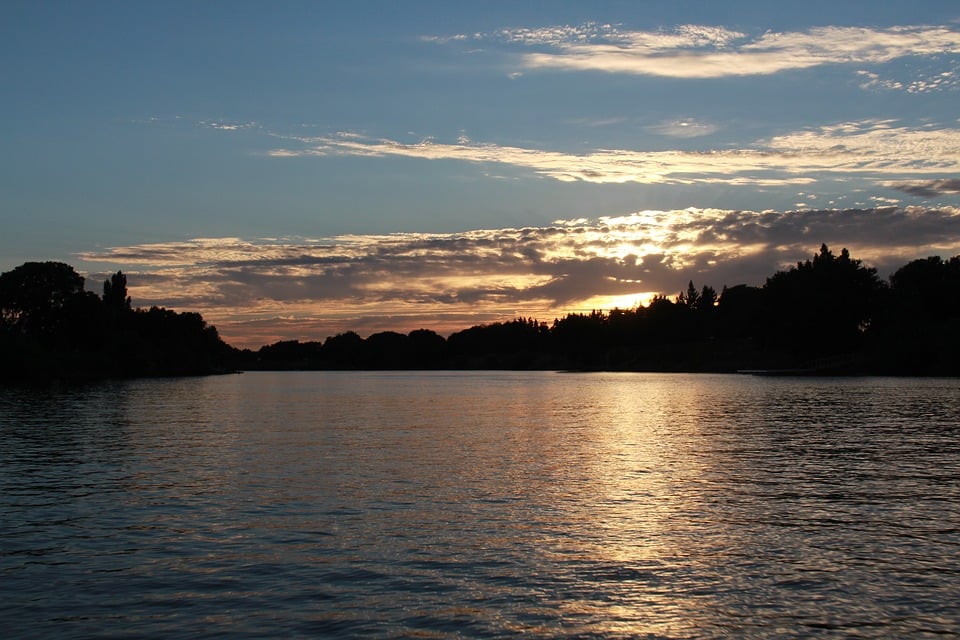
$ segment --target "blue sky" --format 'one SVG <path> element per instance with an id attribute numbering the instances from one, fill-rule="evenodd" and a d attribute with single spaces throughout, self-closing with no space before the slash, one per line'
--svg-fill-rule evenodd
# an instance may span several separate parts
<path id="1" fill-rule="evenodd" d="M 5 81 L 0 109 L 0 271 L 30 260 L 62 260 L 78 266 L 95 288 L 106 272 L 127 271 L 135 303 L 201 311 L 233 343 L 255 346 L 281 338 L 320 339 L 337 331 L 428 328 L 445 331 L 522 314 L 549 320 L 564 312 L 640 304 L 654 293 L 679 291 L 690 280 L 710 285 L 761 284 L 767 274 L 814 252 L 824 241 L 884 270 L 921 256 L 960 252 L 960 4 L 944 2 L 485 2 L 465 6 L 449 2 L 5 2 L 0 8 L 0 63 Z"/>

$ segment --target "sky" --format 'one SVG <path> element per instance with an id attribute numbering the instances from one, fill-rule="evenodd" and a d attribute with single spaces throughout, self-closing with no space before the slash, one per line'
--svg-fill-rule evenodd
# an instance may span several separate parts
<path id="1" fill-rule="evenodd" d="M 960 255 L 960 5 L 953 0 L 789 2 L 716 1 L 341 2 L 5 1 L 0 6 L 0 272 L 28 261 L 57 260 L 73 265 L 96 291 L 111 272 L 125 271 L 134 304 L 200 312 L 233 346 L 254 347 L 284 339 L 317 340 L 345 331 L 450 331 L 521 316 L 549 321 L 571 312 L 634 307 L 659 294 L 675 295 L 692 280 L 696 286 L 762 285 L 768 275 L 815 254 L 822 243 L 846 249 L 885 276 L 914 258 Z"/>

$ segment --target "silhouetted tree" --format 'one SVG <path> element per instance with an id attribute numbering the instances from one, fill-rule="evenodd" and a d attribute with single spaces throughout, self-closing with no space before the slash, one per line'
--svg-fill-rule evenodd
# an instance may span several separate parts
<path id="1" fill-rule="evenodd" d="M 689 310 L 686 306 L 675 303 L 665 296 L 658 295 L 652 299 L 646 310 L 646 320 L 645 325 L 649 339 L 658 342 L 675 342 L 688 336 L 687 314 Z"/>
<path id="2" fill-rule="evenodd" d="M 715 290 L 706 284 L 699 291 L 691 280 L 686 291 L 679 294 L 677 300 L 676 321 L 683 323 L 677 329 L 682 332 L 686 339 L 701 339 L 711 337 L 715 332 L 714 323 L 718 298 Z"/>
<path id="3" fill-rule="evenodd" d="M 283 370 L 307 370 L 323 368 L 322 357 L 322 343 L 314 341 L 301 343 L 297 340 L 288 340 L 261 347 L 256 354 L 255 364 L 257 368 Z"/>
<path id="4" fill-rule="evenodd" d="M 640 341 L 640 333 L 638 329 L 638 317 L 636 309 L 626 310 L 615 308 L 608 313 L 606 319 L 606 331 L 608 335 L 607 340 L 609 344 L 617 347 L 624 348 L 636 346 Z"/>
<path id="5" fill-rule="evenodd" d="M 104 285 L 105 300 L 84 289 L 84 279 L 68 265 L 55 262 L 30 262 L 0 276 L 0 359 L 7 367 L 0 372 L 0 381 L 18 383 L 48 383 L 54 380 L 76 381 L 118 376 L 205 374 L 226 369 L 235 351 L 220 339 L 215 328 L 207 326 L 199 314 L 181 313 L 155 308 L 145 311 L 130 309 L 125 276 L 119 272 Z"/>
<path id="6" fill-rule="evenodd" d="M 764 290 L 768 316 L 767 335 L 775 344 L 791 346 L 797 353 L 818 354 L 829 354 L 854 350 L 859 345 L 863 334 L 878 313 L 886 285 L 876 276 L 876 269 L 863 266 L 860 261 L 851 258 L 847 249 L 843 249 L 840 256 L 834 256 L 827 246 L 822 244 L 819 254 L 787 271 L 780 271 L 768 278 Z"/>
<path id="7" fill-rule="evenodd" d="M 692 280 L 691 280 L 685 293 L 681 292 L 677 298 L 677 304 L 692 311 L 699 309 L 701 297 Z"/>
<path id="8" fill-rule="evenodd" d="M 102 299 L 104 306 L 110 309 L 127 310 L 131 309 L 131 299 L 127 295 L 127 278 L 120 270 L 117 273 L 112 275 L 110 279 L 104 282 Z"/>
<path id="9" fill-rule="evenodd" d="M 595 368 L 603 364 L 605 352 L 610 346 L 607 317 L 602 311 L 594 310 L 587 314 L 579 313 L 569 314 L 563 318 L 554 320 L 551 331 L 555 348 L 571 367 L 580 368 Z"/>
<path id="10" fill-rule="evenodd" d="M 731 287 L 724 287 L 718 301 L 717 310 L 718 333 L 722 338 L 735 339 L 751 338 L 758 336 L 764 323 L 765 306 L 764 305 L 763 290 L 757 287 L 742 284 Z"/>
<path id="11" fill-rule="evenodd" d="M 409 362 L 411 355 L 409 344 L 409 339 L 406 335 L 392 331 L 387 331 L 372 334 L 364 341 L 363 346 L 364 355 L 363 360 L 365 367 L 376 369 L 399 369 L 405 367 L 405 363 Z"/>
<path id="12" fill-rule="evenodd" d="M 457 365 L 475 368 L 530 368 L 544 348 L 550 332 L 546 325 L 533 319 L 519 318 L 508 322 L 481 325 L 451 334 L 447 340 L 447 351 Z"/>
<path id="13" fill-rule="evenodd" d="M 222 342 L 215 327 L 208 326 L 200 314 L 188 312 L 181 313 L 155 306 L 147 310 L 139 309 L 131 314 L 128 325 L 133 341 L 124 360 L 128 371 L 136 375 L 166 376 L 171 375 L 193 375 L 218 370 L 231 349 Z"/>
<path id="14" fill-rule="evenodd" d="M 33 337 L 51 337 L 65 331 L 72 309 L 85 296 L 84 279 L 69 265 L 57 262 L 28 262 L 0 276 L 0 322 L 8 329 Z"/>
<path id="15" fill-rule="evenodd" d="M 409 342 L 412 355 L 410 364 L 410 368 L 420 369 L 431 368 L 441 368 L 446 366 L 447 348 L 447 341 L 442 336 L 431 330 L 423 329 L 417 329 L 408 334 Z"/>
<path id="16" fill-rule="evenodd" d="M 323 345 L 323 359 L 331 368 L 360 368 L 363 356 L 364 341 L 356 332 L 349 331 L 327 338 Z"/>
<path id="17" fill-rule="evenodd" d="M 700 293 L 700 296 L 697 307 L 697 311 L 704 313 L 708 313 L 716 309 L 719 299 L 716 291 L 712 286 L 704 285 Z"/>
<path id="18" fill-rule="evenodd" d="M 945 262 L 939 255 L 915 260 L 899 269 L 890 276 L 890 296 L 874 341 L 875 359 L 886 367 L 886 373 L 915 373 L 956 374 L 960 360 L 960 255 Z"/>
<path id="19" fill-rule="evenodd" d="M 914 260 L 900 268 L 890 276 L 890 281 L 894 304 L 897 312 L 923 318 L 945 318 L 960 317 L 960 256 L 954 257 L 947 262 L 937 255 L 924 259 Z"/>

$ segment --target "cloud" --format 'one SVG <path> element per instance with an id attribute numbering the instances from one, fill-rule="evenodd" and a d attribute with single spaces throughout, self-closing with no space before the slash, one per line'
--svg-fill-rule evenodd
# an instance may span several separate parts
<path id="1" fill-rule="evenodd" d="M 864 120 L 796 131 L 758 141 L 742 149 L 707 149 L 703 151 L 600 149 L 581 154 L 463 141 L 453 145 L 426 139 L 411 143 L 346 134 L 316 137 L 287 137 L 294 144 L 268 152 L 273 157 L 324 156 L 400 157 L 507 165 L 532 171 L 542 176 L 565 182 L 668 184 L 714 184 L 768 186 L 813 183 L 812 175 L 841 177 L 922 176 L 930 173 L 960 172 L 960 129 L 934 126 L 910 127 L 891 120 Z M 675 132 L 684 127 L 679 121 L 662 125 L 662 132 Z M 694 130 L 709 131 L 711 125 L 690 121 Z"/>
<path id="2" fill-rule="evenodd" d="M 905 57 L 960 53 L 960 30 L 947 26 L 898 26 L 883 28 L 827 26 L 796 32 L 767 32 L 754 36 L 717 26 L 683 25 L 670 30 L 649 31 L 625 30 L 616 25 L 588 23 L 583 25 L 546 27 L 533 29 L 505 29 L 487 34 L 460 35 L 452 38 L 432 38 L 434 42 L 447 43 L 458 40 L 492 40 L 540 50 L 519 54 L 519 65 L 527 70 L 546 69 L 569 71 L 592 71 L 693 79 L 762 75 L 834 64 L 881 64 Z"/>
<path id="3" fill-rule="evenodd" d="M 895 90 L 915 94 L 924 94 L 945 91 L 954 91 L 960 88 L 960 68 L 954 68 L 946 71 L 916 72 L 912 79 L 895 80 L 881 77 L 879 74 L 863 70 L 856 73 L 864 79 L 859 83 L 860 88 L 867 90 Z"/>
<path id="4" fill-rule="evenodd" d="M 671 120 L 652 125 L 646 128 L 647 131 L 660 135 L 681 138 L 691 138 L 705 136 L 715 133 L 719 130 L 718 126 L 714 124 L 690 118 L 682 118 L 684 119 Z"/>
<path id="5" fill-rule="evenodd" d="M 860 88 L 866 90 L 875 90 L 879 89 L 896 90 L 900 90 L 904 89 L 903 83 L 898 81 L 882 78 L 879 74 L 865 70 L 859 70 L 856 75 L 861 76 L 862 80 L 859 84 Z"/>
<path id="6" fill-rule="evenodd" d="M 948 195 L 953 195 L 960 194 L 960 179 L 939 179 L 920 182 L 898 182 L 888 183 L 884 185 L 910 195 L 926 198 L 931 198 Z"/>
<path id="7" fill-rule="evenodd" d="M 549 46 L 561 48 L 599 44 L 646 50 L 651 53 L 664 50 L 713 46 L 724 47 L 736 40 L 744 38 L 745 34 L 720 27 L 693 25 L 681 25 L 672 30 L 649 32 L 622 30 L 619 25 L 588 22 L 583 24 L 534 28 L 506 28 L 487 34 L 474 34 L 473 39 L 494 39 L 530 46 Z"/>
<path id="8" fill-rule="evenodd" d="M 234 345 L 255 346 L 284 338 L 317 339 L 350 329 L 366 332 L 389 329 L 407 331 L 424 326 L 445 333 L 476 324 L 523 315 L 548 320 L 568 312 L 629 305 L 654 293 L 674 294 L 690 279 L 719 288 L 740 283 L 759 284 L 776 270 L 814 253 L 821 243 L 849 247 L 853 255 L 883 269 L 896 267 L 911 259 L 936 254 L 951 256 L 960 253 L 960 208 L 890 207 L 868 209 L 777 211 L 698 209 L 648 211 L 591 219 L 559 220 L 549 226 L 468 231 L 448 234 L 412 233 L 276 239 L 205 238 L 180 242 L 144 244 L 81 254 L 84 262 L 111 265 L 100 277 L 119 267 L 128 274 L 132 296 L 139 306 L 158 305 L 201 312 Z"/>
<path id="9" fill-rule="evenodd" d="M 618 117 L 601 117 L 579 118 L 569 120 L 568 123 L 574 125 L 588 127 L 592 128 L 614 126 L 621 126 L 627 123 L 628 119 L 619 115 Z"/>
<path id="10" fill-rule="evenodd" d="M 255 122 L 240 122 L 230 121 L 204 120 L 199 122 L 200 126 L 222 131 L 238 131 L 261 128 L 259 124 Z"/>

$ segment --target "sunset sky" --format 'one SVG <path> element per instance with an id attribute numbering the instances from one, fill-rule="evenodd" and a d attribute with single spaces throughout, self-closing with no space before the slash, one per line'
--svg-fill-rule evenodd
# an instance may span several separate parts
<path id="1" fill-rule="evenodd" d="M 69 262 L 98 290 L 107 273 L 124 270 L 135 305 L 198 311 L 233 345 L 254 347 L 281 339 L 321 340 L 338 332 L 431 329 L 442 333 L 521 315 L 548 321 L 572 311 L 635 306 L 659 291 L 673 296 L 691 280 L 700 285 L 762 284 L 773 271 L 812 255 L 823 242 L 876 266 L 882 275 L 916 257 L 960 255 L 960 4 L 954 0 L 789 2 L 752 1 L 478 2 L 50 2 L 7 0 L 0 5 L 0 272 L 34 259 Z"/>

